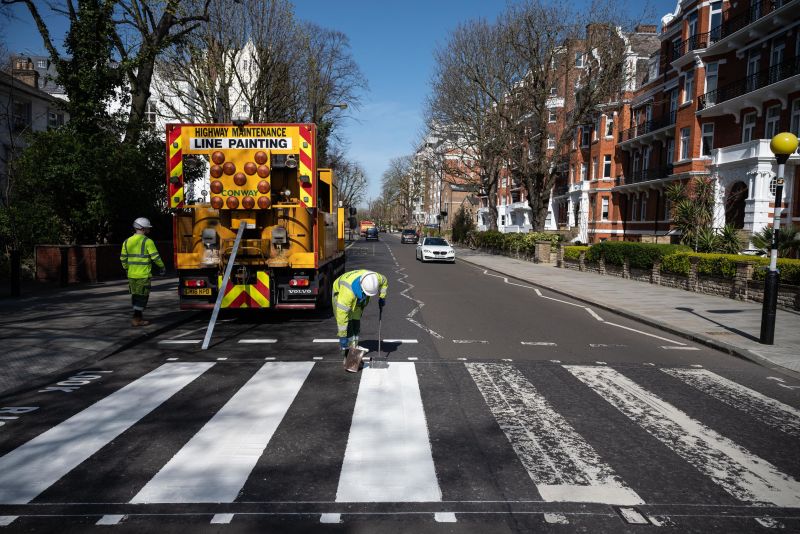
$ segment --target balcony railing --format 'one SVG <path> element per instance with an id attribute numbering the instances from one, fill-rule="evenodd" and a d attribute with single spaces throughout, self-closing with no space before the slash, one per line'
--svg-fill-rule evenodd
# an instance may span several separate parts
<path id="1" fill-rule="evenodd" d="M 646 134 L 675 124 L 676 118 L 676 111 L 672 111 L 662 117 L 639 124 L 620 132 L 619 137 L 619 142 L 625 142 Z"/>
<path id="2" fill-rule="evenodd" d="M 768 69 L 740 79 L 699 97 L 699 111 L 712 106 L 789 78 L 800 73 L 800 57 L 795 57 Z"/>
<path id="3" fill-rule="evenodd" d="M 569 186 L 567 185 L 558 185 L 560 186 L 555 186 L 553 190 L 553 196 L 561 196 L 566 194 L 569 190 Z"/>
<path id="4" fill-rule="evenodd" d="M 715 42 L 728 36 L 740 30 L 788 3 L 789 0 L 762 0 L 751 4 L 748 10 L 736 16 L 725 21 L 719 26 L 711 31 L 718 30 L 718 35 L 710 42 Z"/>
<path id="5" fill-rule="evenodd" d="M 694 35 L 683 41 L 677 44 L 673 47 L 671 61 L 673 61 L 694 50 L 706 48 L 713 41 L 711 38 L 713 32 L 713 31 Z"/>
<path id="6" fill-rule="evenodd" d="M 642 169 L 634 171 L 624 177 L 622 184 L 626 185 L 640 183 L 664 178 L 671 174 L 674 168 L 670 165 L 651 169 Z"/>

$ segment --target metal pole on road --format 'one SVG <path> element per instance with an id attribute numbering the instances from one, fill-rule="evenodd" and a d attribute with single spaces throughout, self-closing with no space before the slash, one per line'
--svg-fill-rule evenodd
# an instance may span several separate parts
<path id="1" fill-rule="evenodd" d="M 776 156 L 778 167 L 775 194 L 773 228 L 770 252 L 769 270 L 765 278 L 760 339 L 761 344 L 774 345 L 774 334 L 779 282 L 779 272 L 777 268 L 778 243 L 780 227 L 780 221 L 782 210 L 782 196 L 784 180 L 785 165 L 789 157 L 798 148 L 798 138 L 792 134 L 784 132 L 773 137 L 770 144 L 770 148 Z"/>

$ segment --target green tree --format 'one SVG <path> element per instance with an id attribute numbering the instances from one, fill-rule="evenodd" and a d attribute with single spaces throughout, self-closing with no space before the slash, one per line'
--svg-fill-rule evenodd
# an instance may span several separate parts
<path id="1" fill-rule="evenodd" d="M 779 230 L 777 248 L 779 257 L 796 258 L 800 255 L 800 227 L 791 225 L 787 226 L 782 226 Z M 768 254 L 771 247 L 773 232 L 773 228 L 770 226 L 764 228 L 759 232 L 753 234 L 752 238 L 752 242 L 755 247 Z"/>
<path id="2" fill-rule="evenodd" d="M 461 206 L 455 216 L 453 221 L 452 236 L 454 242 L 464 242 L 466 239 L 469 233 L 475 230 L 475 223 L 467 210 L 462 206 Z"/>

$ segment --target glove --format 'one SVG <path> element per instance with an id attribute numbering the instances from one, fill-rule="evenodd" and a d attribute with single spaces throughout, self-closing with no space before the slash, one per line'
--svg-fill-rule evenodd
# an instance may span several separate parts
<path id="1" fill-rule="evenodd" d="M 379 303 L 379 309 L 382 310 L 385 304 L 385 298 L 379 298 L 378 305 Z"/>
<path id="2" fill-rule="evenodd" d="M 340 337 L 339 339 L 339 343 L 341 350 L 347 350 L 348 346 L 348 338 L 346 337 Z"/>

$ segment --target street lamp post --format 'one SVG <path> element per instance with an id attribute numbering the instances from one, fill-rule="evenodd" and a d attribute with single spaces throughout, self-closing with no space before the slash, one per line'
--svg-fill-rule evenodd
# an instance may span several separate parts
<path id="1" fill-rule="evenodd" d="M 798 140 L 796 136 L 790 133 L 784 132 L 776 135 L 771 139 L 770 148 L 777 158 L 778 168 L 776 180 L 774 218 L 770 254 L 769 270 L 765 279 L 760 338 L 760 343 L 770 345 L 774 344 L 774 335 L 779 279 L 779 273 L 777 269 L 777 252 L 780 222 L 785 165 L 789 157 L 798 148 Z"/>

